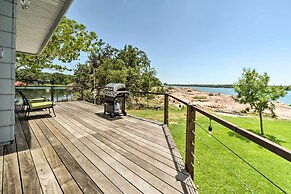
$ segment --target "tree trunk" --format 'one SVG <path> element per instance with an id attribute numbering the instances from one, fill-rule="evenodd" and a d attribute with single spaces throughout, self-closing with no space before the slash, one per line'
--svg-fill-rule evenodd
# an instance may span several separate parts
<path id="1" fill-rule="evenodd" d="M 262 115 L 262 111 L 259 111 L 260 123 L 261 135 L 264 135 L 263 124 Z"/>

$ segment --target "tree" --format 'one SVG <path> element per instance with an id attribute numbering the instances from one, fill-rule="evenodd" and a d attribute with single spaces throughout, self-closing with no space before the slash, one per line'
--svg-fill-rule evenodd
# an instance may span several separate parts
<path id="1" fill-rule="evenodd" d="M 145 91 L 150 91 L 152 87 L 157 86 L 161 86 L 161 82 L 156 77 L 156 70 L 150 67 L 150 61 L 147 56 L 145 52 L 137 48 L 130 45 L 126 45 L 123 49 L 119 50 L 108 45 L 104 47 L 98 47 L 97 51 L 89 56 L 89 63 L 96 68 L 96 84 L 100 87 L 104 87 L 104 85 L 110 82 L 118 82 L 125 83 L 129 90 L 138 91 L 136 90 Z"/>
<path id="2" fill-rule="evenodd" d="M 37 83 L 42 85 L 45 84 L 51 84 L 66 85 L 73 82 L 73 75 L 68 75 L 56 72 L 57 73 L 39 72 L 32 72 L 32 70 L 30 69 L 17 69 L 16 72 L 16 79 L 17 81 L 21 81 L 27 84 L 35 84 Z"/>
<path id="3" fill-rule="evenodd" d="M 234 84 L 234 88 L 237 93 L 237 98 L 240 103 L 246 104 L 250 104 L 251 108 L 255 108 L 255 111 L 259 113 L 260 123 L 261 134 L 264 135 L 262 115 L 263 111 L 267 109 L 271 111 L 272 115 L 275 116 L 274 110 L 275 106 L 272 101 L 274 101 L 281 97 L 286 96 L 286 91 L 283 86 L 268 86 L 269 80 L 270 82 L 270 77 L 265 72 L 262 76 L 258 74 L 255 69 L 248 69 L 244 68 L 242 75 L 239 79 L 238 83 Z"/>
<path id="4" fill-rule="evenodd" d="M 17 81 L 21 81 L 27 84 L 31 84 L 38 81 L 40 72 L 36 71 L 31 70 L 33 69 L 27 68 L 29 69 L 16 69 L 16 70 L 15 74 L 16 78 Z"/>
<path id="5" fill-rule="evenodd" d="M 56 59 L 57 60 L 66 63 L 76 60 L 79 58 L 81 52 L 90 52 L 90 50 L 95 49 L 98 45 L 102 44 L 102 40 L 98 40 L 97 36 L 95 32 L 88 32 L 85 25 L 79 23 L 66 17 L 64 17 L 41 54 L 39 56 L 35 56 L 19 53 L 17 53 L 17 64 L 16 69 L 23 68 L 29 68 L 35 71 L 40 71 L 45 68 L 60 70 L 64 70 L 68 68 L 61 65 L 54 63 Z"/>
<path id="6" fill-rule="evenodd" d="M 77 68 L 74 73 L 74 78 L 75 78 L 74 80 L 77 85 L 85 89 L 89 89 L 90 87 L 90 76 L 89 78 L 90 72 L 90 66 L 89 68 L 87 64 L 78 64 Z"/>

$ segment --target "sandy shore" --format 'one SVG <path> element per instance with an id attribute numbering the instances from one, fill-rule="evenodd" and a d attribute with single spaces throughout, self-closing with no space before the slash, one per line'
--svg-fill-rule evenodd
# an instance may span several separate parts
<path id="1" fill-rule="evenodd" d="M 244 105 L 239 103 L 235 101 L 234 97 L 229 95 L 210 93 L 197 91 L 193 89 L 189 88 L 175 88 L 170 90 L 170 93 L 176 97 L 185 101 L 190 102 L 200 107 L 214 111 L 220 114 L 224 114 L 236 116 L 247 116 L 244 112 L 245 109 L 250 107 L 248 105 Z M 274 102 L 276 108 L 275 109 L 275 113 L 278 119 L 286 119 L 291 120 L 291 106 L 278 102 Z M 270 115 L 270 111 L 266 111 L 263 113 Z M 250 112 L 251 114 L 255 111 L 251 110 Z M 172 101 L 172 103 L 177 104 L 176 102 Z"/>

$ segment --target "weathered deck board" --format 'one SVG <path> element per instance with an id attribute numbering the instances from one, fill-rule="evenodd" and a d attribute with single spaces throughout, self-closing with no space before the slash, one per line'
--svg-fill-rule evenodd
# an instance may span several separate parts
<path id="1" fill-rule="evenodd" d="M 7 146 L 4 146 L 3 155 L 4 153 L 3 175 L 3 193 L 21 193 L 22 191 L 21 184 L 21 180 L 19 171 L 19 167 L 17 155 L 15 142 L 12 142 L 14 143 Z"/>
<path id="2" fill-rule="evenodd" d="M 64 146 L 73 157 L 89 176 L 100 189 L 103 190 L 107 189 L 108 194 L 109 193 L 120 193 L 120 190 L 113 185 L 99 170 L 96 166 L 90 162 L 82 152 L 86 152 L 87 151 L 84 146 L 84 145 L 80 144 L 79 145 L 77 141 L 73 141 L 78 139 L 76 138 L 68 138 L 61 133 L 67 129 L 63 129 L 62 132 L 56 128 L 50 128 L 51 132 L 51 133 L 50 137 L 55 138 L 57 138 Z"/>
<path id="3" fill-rule="evenodd" d="M 132 153 L 133 152 L 138 156 L 141 158 L 145 158 L 150 160 L 148 161 L 152 160 L 152 158 L 148 158 L 150 157 L 142 153 L 139 149 L 144 149 L 143 147 L 139 146 L 139 148 L 137 151 L 134 147 L 138 146 L 135 144 L 133 144 L 133 147 L 128 146 L 125 144 L 124 144 L 125 142 L 130 143 L 132 142 L 128 141 L 122 142 L 117 139 L 122 137 L 120 136 L 117 137 L 119 138 L 112 140 L 112 136 L 116 135 L 111 130 L 105 131 L 111 134 L 109 135 L 108 135 L 105 133 L 99 133 L 95 135 L 94 135 L 97 139 L 100 135 L 105 136 L 106 136 L 106 138 L 110 139 L 114 142 L 118 141 L 116 142 L 119 142 L 115 144 L 120 144 L 124 145 L 122 146 L 123 148 L 127 146 L 127 150 L 128 152 L 130 148 Z M 172 171 L 173 172 L 177 173 L 178 172 L 174 169 L 175 167 L 173 163 L 169 158 L 167 161 L 169 165 L 173 168 Z M 59 116 L 58 118 L 64 118 L 65 123 L 67 121 L 71 122 L 69 117 L 63 117 Z M 156 160 L 163 163 L 163 159 L 164 161 L 168 158 L 165 158 L 159 157 L 159 160 Z M 158 154 L 151 153 L 150 155 L 154 157 L 159 156 Z M 161 167 L 163 169 L 167 168 L 167 166 L 158 166 Z M 74 127 L 77 127 L 73 125 L 75 124 L 70 124 Z M 87 127 L 82 128 L 83 129 Z M 84 134 L 84 132 L 81 133 Z"/>
<path id="4" fill-rule="evenodd" d="M 60 117 L 58 117 L 57 121 L 64 126 L 67 125 L 66 130 L 62 130 L 62 133 L 72 140 L 76 146 L 77 145 L 79 146 L 77 147 L 82 147 L 83 152 L 90 161 L 96 166 L 98 166 L 99 169 L 105 176 L 110 178 L 110 179 L 122 192 L 127 193 L 125 192 L 132 193 L 140 193 L 140 191 L 138 190 L 121 176 L 117 171 L 117 168 L 113 168 L 110 166 L 112 162 L 112 160 L 109 155 L 108 155 L 101 149 L 95 145 L 90 141 L 87 139 L 90 135 L 91 134 L 86 134 L 86 132 L 81 130 L 76 131 L 73 127 L 68 124 L 63 120 L 62 121 Z M 74 138 L 76 137 L 80 137 L 78 139 Z M 82 135 L 78 133 L 82 133 L 84 135 Z"/>
<path id="5" fill-rule="evenodd" d="M 20 119 L 16 119 L 16 125 L 15 123 L 16 132 L 16 136 L 17 148 L 19 163 L 21 175 L 21 179 L 23 190 L 27 192 L 28 193 L 43 193 L 40 184 L 37 174 L 35 166 L 29 149 L 29 146 L 24 135 L 23 130 L 17 130 L 22 128 L 21 124 L 19 120 Z"/>
<path id="6" fill-rule="evenodd" d="M 3 172 L 3 146 L 1 146 L 0 149 L 0 172 Z M 2 177 L 3 173 L 0 173 L 0 189 L 2 192 Z"/>
<path id="7" fill-rule="evenodd" d="M 134 139 L 136 138 L 146 143 L 151 146 L 153 146 L 166 152 L 172 154 L 169 149 L 167 145 L 163 144 L 165 145 L 163 146 L 159 144 L 156 144 L 156 142 L 152 140 L 148 137 L 145 138 L 145 135 L 140 133 L 137 134 L 134 130 L 131 130 L 129 133 L 126 128 L 127 122 L 128 121 L 123 121 L 123 124 L 121 121 L 117 119 L 115 122 L 114 120 L 112 125 L 109 120 L 101 124 L 105 125 L 107 131 L 112 129 L 116 130 L 117 129 L 121 129 L 121 131 L 127 135 L 132 136 L 130 137 Z M 86 118 L 88 120 L 87 125 L 90 125 L 87 127 L 92 127 L 92 120 L 96 120 L 96 116 L 93 114 L 88 113 L 88 110 L 92 109 L 92 105 L 91 108 L 86 111 L 85 110 L 75 109 L 71 107 L 70 106 L 68 110 L 74 112 L 76 111 L 84 113 L 84 115 L 87 115 Z M 181 154 L 176 150 L 173 150 L 174 154 L 176 153 L 177 157 Z M 98 108 L 100 112 L 100 109 L 102 114 L 102 109 L 99 107 L 95 109 L 97 109 L 98 111 Z M 119 125 L 115 125 L 118 121 Z M 88 119 L 88 117 L 90 118 L 91 116 L 91 119 Z M 95 128 L 99 126 L 94 125 L 96 126 Z"/>
<path id="8" fill-rule="evenodd" d="M 81 193 L 81 191 L 75 181 L 73 181 L 72 177 L 54 150 L 52 146 L 49 142 L 44 135 L 41 130 L 42 128 L 43 130 L 47 127 L 38 119 L 35 120 L 31 121 L 28 122 L 34 122 L 38 125 L 31 129 L 32 130 L 41 146 L 44 153 L 48 162 L 52 169 L 56 178 L 62 189 L 64 193 Z"/>
<path id="9" fill-rule="evenodd" d="M 84 193 L 101 193 L 100 189 L 97 186 L 94 182 L 85 171 L 78 163 L 69 152 L 61 142 L 52 134 L 50 130 L 43 130 L 43 132 L 51 144 L 66 167 L 68 171 L 69 171 L 76 182 Z M 56 126 L 63 130 L 62 126 L 57 123 L 54 125 L 51 123 L 46 120 L 48 119 L 43 119 L 43 122 L 52 130 L 57 130 Z"/>
<path id="10" fill-rule="evenodd" d="M 109 146 L 112 146 L 114 150 L 115 146 L 116 148 L 115 144 L 118 145 L 117 149 L 121 149 L 122 148 L 126 150 L 125 152 L 121 152 L 121 154 L 129 155 L 127 154 L 130 153 L 135 156 L 131 159 L 135 161 L 137 162 L 135 163 L 143 163 L 143 165 L 139 165 L 145 167 L 149 164 L 150 164 L 151 168 L 157 167 L 155 168 L 160 169 L 163 171 L 168 174 L 174 176 L 177 174 L 177 171 L 173 168 L 166 165 L 160 161 L 153 158 L 129 146 L 128 146 L 123 142 L 119 140 L 112 137 L 110 133 L 110 131 L 107 132 L 109 133 L 96 134 L 95 137 L 96 138 L 100 140 L 102 138 L 103 142 L 105 139 L 110 141 Z M 143 160 L 138 159 L 137 161 L 136 158 L 137 156 Z M 144 161 L 147 161 L 147 163 L 144 163 Z M 131 157 L 131 155 L 128 156 Z"/>
<path id="11" fill-rule="evenodd" d="M 179 191 L 180 193 L 182 190 L 180 186 L 182 186 L 177 184 L 176 185 L 177 181 L 174 181 L 174 183 L 170 184 L 174 177 L 172 177 L 168 175 L 151 164 L 148 162 L 154 162 L 152 161 L 145 161 L 144 158 L 141 158 L 128 152 L 111 141 L 110 141 L 105 137 L 96 135 L 95 137 L 102 142 L 114 150 L 115 151 L 111 151 L 112 154 L 119 156 L 119 161 L 125 165 L 130 169 L 136 173 L 145 180 L 157 188 L 162 192 L 165 193 L 174 193 Z"/>
<path id="12" fill-rule="evenodd" d="M 32 157 L 35 165 L 42 189 L 44 193 L 61 193 L 62 191 L 58 182 L 54 174 L 54 173 L 49 164 L 42 149 L 43 148 L 39 143 L 37 139 L 35 134 L 31 131 L 31 140 L 35 142 L 34 145 L 36 146 L 31 149 L 31 151 Z M 34 122 L 28 122 L 32 129 L 37 127 L 37 124 Z"/>
<path id="13" fill-rule="evenodd" d="M 131 169 L 135 167 L 135 164 L 132 163 L 128 160 L 127 160 L 116 152 L 115 152 L 107 146 L 107 143 L 102 143 L 92 136 L 89 135 L 91 134 L 86 134 L 86 132 L 80 130 L 80 134 L 81 132 L 85 136 L 79 139 L 84 142 L 85 145 L 89 145 L 92 149 L 96 150 L 96 152 L 102 158 L 106 160 L 112 167 L 113 168 L 123 175 L 126 179 L 134 185 L 138 186 L 141 190 L 142 192 L 147 193 L 156 193 L 157 191 L 149 184 L 145 181 L 141 180 L 135 173 L 136 173 L 143 177 L 147 175 L 147 172 L 139 173 L 135 171 L 142 170 L 137 167 L 137 169 L 130 171 L 127 169 Z M 154 181 L 156 181 L 158 184 L 159 180 L 158 179 Z M 72 134 L 76 134 L 76 132 L 72 132 Z M 100 136 L 96 133 L 96 137 Z M 152 178 L 153 180 L 156 178 Z M 126 191 L 130 193 L 132 192 Z"/>
<path id="14" fill-rule="evenodd" d="M 184 168 L 183 162 L 168 131 L 161 124 L 157 124 L 133 117 L 117 117 L 112 119 L 103 115 L 103 107 L 82 102 L 57 103 L 55 109 L 57 117 L 52 117 L 44 111 L 33 112 L 28 120 L 24 120 L 22 113 L 16 114 L 16 141 L 10 145 L 0 147 L 0 192 L 5 193 L 195 193 L 193 182 L 190 178 L 183 182 L 177 181 L 176 177 Z"/>
<path id="15" fill-rule="evenodd" d="M 166 157 L 164 157 L 150 150 L 131 141 L 129 141 L 125 138 L 117 134 L 113 131 L 107 131 L 109 132 L 105 132 L 103 135 L 107 136 L 109 139 L 114 138 L 116 142 L 117 141 L 121 141 L 123 146 L 129 148 L 126 150 L 138 150 L 138 153 L 144 155 L 146 155 L 161 162 L 162 163 L 167 165 L 170 167 L 175 169 L 175 166 L 172 160 Z"/>

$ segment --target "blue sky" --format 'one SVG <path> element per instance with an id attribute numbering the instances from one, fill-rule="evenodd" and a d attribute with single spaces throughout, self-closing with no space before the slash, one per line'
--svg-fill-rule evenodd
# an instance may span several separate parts
<path id="1" fill-rule="evenodd" d="M 122 48 L 126 44 L 131 44 L 146 52 L 151 62 L 151 66 L 157 70 L 157 75 L 162 82 L 173 83 L 193 83 L 230 84 L 235 82 L 241 74 L 243 67 L 252 67 L 261 73 L 266 72 L 271 76 L 271 84 L 291 85 L 291 0 L 285 0 L 166 0 L 75 0 L 67 14 L 68 17 L 86 25 L 89 30 L 94 32 L 107 43 L 117 48 Z M 86 55 L 81 57 L 81 61 L 86 61 Z"/>

